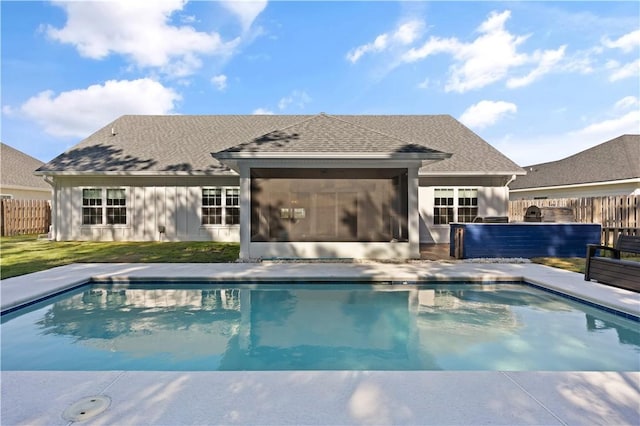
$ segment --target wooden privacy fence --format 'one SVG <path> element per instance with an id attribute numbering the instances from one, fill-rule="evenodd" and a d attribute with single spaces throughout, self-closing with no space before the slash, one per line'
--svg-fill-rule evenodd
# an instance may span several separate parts
<path id="1" fill-rule="evenodd" d="M 47 200 L 19 200 L 5 199 L 0 201 L 0 222 L 1 226 L 0 233 L 1 236 L 10 236 L 26 234 L 38 234 L 47 233 L 51 224 L 51 213 L 50 202 Z"/>
<path id="2" fill-rule="evenodd" d="M 579 198 L 553 199 L 515 200 L 509 202 L 509 220 L 513 222 L 523 221 L 526 208 L 534 204 L 540 208 L 547 207 L 567 207 L 572 209 L 575 221 L 579 223 L 597 223 L 602 225 L 602 243 L 607 244 L 612 244 L 620 233 L 627 235 L 640 235 L 640 196 L 614 196 Z"/>

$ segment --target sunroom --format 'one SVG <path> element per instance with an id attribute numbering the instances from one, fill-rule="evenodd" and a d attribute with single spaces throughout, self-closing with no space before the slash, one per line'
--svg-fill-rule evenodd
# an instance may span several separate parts
<path id="1" fill-rule="evenodd" d="M 411 143 L 322 114 L 292 126 L 272 132 L 249 142 L 212 154 L 218 160 L 240 174 L 240 258 L 419 258 L 418 170 L 426 163 L 449 158 L 449 154 Z"/>

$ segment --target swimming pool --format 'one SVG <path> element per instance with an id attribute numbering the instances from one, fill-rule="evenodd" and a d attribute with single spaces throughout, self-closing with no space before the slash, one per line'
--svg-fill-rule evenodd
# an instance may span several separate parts
<path id="1" fill-rule="evenodd" d="M 240 284 L 131 283 L 127 284 L 91 284 L 2 316 L 2 369 L 7 370 L 439 370 L 562 371 L 635 371 L 639 370 L 640 338 L 638 322 L 522 284 L 513 283 L 479 284 L 368 285 L 343 283 L 325 284 Z"/>

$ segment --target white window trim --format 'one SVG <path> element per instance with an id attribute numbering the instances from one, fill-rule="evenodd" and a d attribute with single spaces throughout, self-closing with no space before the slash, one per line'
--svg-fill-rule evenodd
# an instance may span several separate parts
<path id="1" fill-rule="evenodd" d="M 466 186 L 458 186 L 454 187 L 448 186 L 437 186 L 433 187 L 434 191 L 432 198 L 431 196 L 432 207 L 432 212 L 431 210 L 432 218 L 432 226 L 438 228 L 448 228 L 450 225 L 450 223 L 458 223 L 458 209 L 462 207 L 468 207 L 466 206 L 461 206 L 458 204 L 459 196 L 459 191 L 464 190 L 477 190 L 477 195 L 478 203 L 475 207 L 479 209 L 480 189 L 482 187 Z M 442 206 L 445 207 L 449 207 L 453 208 L 453 220 L 448 224 L 437 224 L 433 223 L 435 221 L 435 217 L 433 214 L 433 209 L 439 206 L 435 205 L 435 189 L 454 190 L 454 204 L 451 206 Z"/>
<path id="2" fill-rule="evenodd" d="M 200 205 L 199 214 L 200 228 L 204 228 L 208 229 L 215 228 L 220 228 L 239 227 L 241 224 L 226 224 L 227 207 L 240 209 L 240 186 L 203 186 L 200 190 Z M 221 224 L 203 224 L 203 207 L 219 207 L 222 209 L 221 218 Z M 203 189 L 222 189 L 221 200 L 221 206 L 204 206 L 203 201 Z M 226 206 L 226 191 L 230 189 L 238 191 L 238 205 Z"/>
<path id="3" fill-rule="evenodd" d="M 80 226 L 84 228 L 90 228 L 94 229 L 99 228 L 131 228 L 131 203 L 130 188 L 121 186 L 87 186 L 80 188 Z M 107 189 L 117 189 L 125 191 L 125 198 L 126 218 L 127 224 L 107 224 L 107 201 Z M 83 206 L 83 194 L 84 190 L 91 190 L 93 189 L 97 189 L 101 191 L 102 205 L 98 207 L 102 210 L 102 224 L 83 224 L 83 209 L 86 207 L 94 207 L 92 206 Z"/>

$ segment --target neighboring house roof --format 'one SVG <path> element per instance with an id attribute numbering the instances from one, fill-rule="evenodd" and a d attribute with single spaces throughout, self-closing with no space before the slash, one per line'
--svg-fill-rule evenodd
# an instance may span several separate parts
<path id="1" fill-rule="evenodd" d="M 254 149 L 262 142 L 264 147 L 274 150 L 279 143 L 283 152 L 299 149 L 305 152 L 312 148 L 358 153 L 366 149 L 384 149 L 390 152 L 402 146 L 409 146 L 416 150 L 428 150 L 454 154 L 450 158 L 422 167 L 421 173 L 446 174 L 522 174 L 523 170 L 451 116 L 445 115 L 384 116 L 380 115 L 332 115 L 188 115 L 154 116 L 126 115 L 109 124 L 39 169 L 40 174 L 107 173 L 151 173 L 166 174 L 183 172 L 216 174 L 228 172 L 227 168 L 214 159 L 210 154 L 231 149 Z M 277 141 L 285 133 L 296 137 Z M 327 126 L 330 121 L 336 127 Z"/>
<path id="2" fill-rule="evenodd" d="M 40 177 L 33 175 L 34 171 L 43 165 L 44 163 L 4 143 L 0 143 L 0 186 L 5 188 L 50 191 L 51 187 Z"/>
<path id="3" fill-rule="evenodd" d="M 527 172 L 527 176 L 520 176 L 509 185 L 511 190 L 547 187 L 617 181 L 629 179 L 640 178 L 640 135 L 623 135 L 561 160 L 523 167 Z"/>

